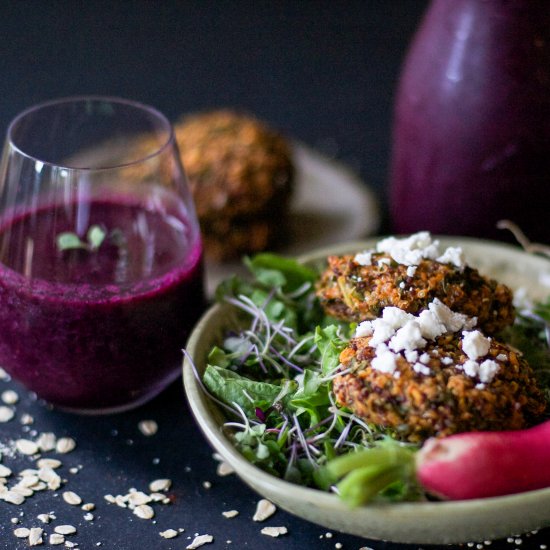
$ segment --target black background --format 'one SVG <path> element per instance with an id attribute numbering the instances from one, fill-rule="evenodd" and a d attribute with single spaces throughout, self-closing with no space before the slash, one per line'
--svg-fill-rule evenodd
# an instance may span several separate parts
<path id="1" fill-rule="evenodd" d="M 347 163 L 377 192 L 384 209 L 390 143 L 391 107 L 400 65 L 410 39 L 428 2 L 420 0 L 304 1 L 254 2 L 232 1 L 33 1 L 3 2 L 0 7 L 0 127 L 4 132 L 10 120 L 23 109 L 45 99 L 82 94 L 101 94 L 121 96 L 151 104 L 174 120 L 184 113 L 224 105 L 248 110 L 289 135 Z M 346 549 L 419 549 L 420 545 L 407 546 L 364 540 L 334 532 L 332 539 L 325 536 L 327 530 L 279 511 L 267 524 L 288 526 L 289 534 L 276 540 L 260 535 L 262 525 L 251 521 L 258 497 L 235 477 L 217 477 L 212 453 L 190 415 L 179 381 L 154 401 L 132 412 L 108 417 L 80 417 L 49 410 L 13 383 L 0 382 L 0 390 L 13 386 L 20 395 L 16 419 L 0 427 L 2 445 L 24 434 L 19 419 L 27 411 L 36 419 L 30 429 L 74 436 L 78 443 L 77 450 L 64 458 L 63 473 L 73 490 L 98 505 L 93 523 L 82 520 L 83 512 L 62 502 L 60 495 L 37 494 L 19 508 L 0 502 L 0 547 L 4 549 L 28 548 L 26 542 L 14 538 L 10 518 L 21 516 L 21 526 L 39 525 L 35 515 L 55 510 L 59 520 L 76 525 L 79 533 L 71 538 L 81 549 L 184 549 L 195 532 L 213 534 L 215 543 L 203 548 L 334 548 L 338 542 Z M 148 481 L 160 477 L 172 478 L 174 504 L 157 508 L 156 524 L 136 518 L 129 511 L 106 503 L 102 495 L 124 493 L 131 487 L 146 490 Z M 158 434 L 147 439 L 137 429 L 138 421 L 153 417 L 160 426 Z M 522 537 L 522 549 L 537 549 L 550 538 L 548 532 Z M 178 539 L 162 540 L 157 533 L 163 529 L 185 527 Z M 27 465 L 26 459 L 5 457 L 3 463 L 19 469 Z M 512 549 L 519 545 L 504 541 L 492 543 L 493 550 Z M 241 515 L 231 520 L 221 517 L 222 510 L 238 509 Z M 67 468 L 82 465 L 79 474 L 71 474 Z M 209 490 L 203 486 L 204 480 L 213 483 Z"/>

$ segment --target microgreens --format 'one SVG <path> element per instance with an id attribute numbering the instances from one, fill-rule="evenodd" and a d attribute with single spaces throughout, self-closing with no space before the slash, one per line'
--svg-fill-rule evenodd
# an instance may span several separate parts
<path id="1" fill-rule="evenodd" d="M 92 225 L 88 230 L 86 236 L 86 241 L 81 240 L 77 234 L 73 232 L 65 232 L 61 233 L 57 236 L 56 243 L 59 251 L 71 250 L 72 249 L 82 249 L 90 251 L 95 251 L 100 247 L 106 237 L 106 233 L 105 229 L 98 225 Z"/>
<path id="2" fill-rule="evenodd" d="M 57 235 L 56 242 L 57 247 L 60 252 L 79 249 L 91 252 L 97 251 L 107 239 L 113 244 L 118 247 L 124 247 L 126 243 L 125 238 L 121 230 L 116 228 L 108 233 L 103 226 L 95 224 L 90 226 L 86 234 L 86 239 L 82 240 L 76 232 L 63 232 Z"/>
<path id="3" fill-rule="evenodd" d="M 236 419 L 228 421 L 225 426 L 231 432 L 236 447 L 251 462 L 276 475 L 298 483 L 317 486 L 324 484 L 322 470 L 328 459 L 342 452 L 377 441 L 384 436 L 379 430 L 372 428 L 348 411 L 337 406 L 330 391 L 331 381 L 339 365 L 339 354 L 348 341 L 348 327 L 328 323 L 314 298 L 313 283 L 317 276 L 315 272 L 293 261 L 265 254 L 246 261 L 256 278 L 251 282 L 235 278 L 223 284 L 218 293 L 219 298 L 231 304 L 244 315 L 242 328 L 227 335 L 221 344 L 211 350 L 202 380 L 204 389 Z"/>

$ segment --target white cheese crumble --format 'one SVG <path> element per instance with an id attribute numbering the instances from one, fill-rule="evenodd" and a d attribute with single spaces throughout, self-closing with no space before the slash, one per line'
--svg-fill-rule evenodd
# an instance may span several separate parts
<path id="1" fill-rule="evenodd" d="M 391 259 L 389 258 L 382 258 L 377 261 L 377 263 L 378 267 L 382 267 L 385 265 L 391 265 Z"/>
<path id="2" fill-rule="evenodd" d="M 357 253 L 354 258 L 354 262 L 359 265 L 366 266 L 368 266 L 372 264 L 372 251 L 362 251 L 364 252 Z"/>
<path id="3" fill-rule="evenodd" d="M 439 240 L 432 240 L 431 234 L 426 231 L 416 233 L 404 238 L 388 237 L 379 241 L 376 246 L 376 250 L 368 250 L 358 253 L 353 257 L 356 264 L 364 266 L 372 265 L 372 255 L 375 253 L 384 253 L 390 256 L 397 263 L 408 266 L 407 275 L 410 277 L 414 276 L 418 265 L 423 259 L 428 259 L 437 261 L 441 263 L 451 264 L 462 269 L 465 265 L 463 250 L 459 247 L 449 247 L 441 253 Z M 381 266 L 391 261 L 387 258 L 383 258 L 378 261 L 376 265 Z"/>
<path id="4" fill-rule="evenodd" d="M 479 378 L 481 384 L 476 385 L 476 389 L 483 389 L 485 384 L 490 383 L 500 369 L 500 365 L 496 361 L 488 359 L 480 363 L 469 359 L 461 366 L 457 364 L 457 368 L 462 368 L 465 374 L 473 378 Z"/>
<path id="5" fill-rule="evenodd" d="M 464 329 L 469 330 L 476 326 L 477 322 L 477 317 L 469 317 L 464 314 L 454 312 L 436 297 L 429 305 L 429 311 L 431 311 L 437 316 L 439 320 L 446 328 L 446 332 L 457 332 Z"/>
<path id="6" fill-rule="evenodd" d="M 397 367 L 397 355 L 391 351 L 383 343 L 376 348 L 376 355 L 373 359 L 371 363 L 372 368 L 381 372 L 385 373 L 392 374 L 396 371 Z"/>
<path id="7" fill-rule="evenodd" d="M 421 312 L 418 317 L 408 313 L 396 307 L 390 306 L 383 309 L 382 317 L 369 321 L 363 321 L 356 328 L 355 337 L 362 337 L 371 336 L 370 346 L 375 347 L 390 340 L 406 327 L 405 331 L 401 332 L 392 347 L 396 351 L 402 351 L 420 349 L 424 348 L 426 344 L 426 339 L 433 340 L 438 336 L 447 332 L 456 332 L 460 330 L 473 328 L 477 322 L 476 318 L 470 318 L 463 314 L 453 312 L 442 302 L 436 298 L 429 304 L 428 309 Z"/>
<path id="8" fill-rule="evenodd" d="M 430 303 L 429 309 L 421 312 L 418 317 L 418 321 L 423 337 L 427 339 L 433 340 L 442 334 L 446 332 L 447 329 L 445 325 L 441 320 L 437 313 L 434 309 Z"/>
<path id="9" fill-rule="evenodd" d="M 487 359 L 480 364 L 479 371 L 479 378 L 482 383 L 487 383 L 491 382 L 494 377 L 499 370 L 500 366 L 497 362 L 493 360 Z"/>
<path id="10" fill-rule="evenodd" d="M 394 336 L 390 339 L 389 346 L 395 352 L 414 349 L 420 349 L 424 348 L 427 342 L 422 336 L 422 335 L 419 323 L 415 321 L 407 321 L 404 326 L 400 328 L 396 331 Z"/>
<path id="11" fill-rule="evenodd" d="M 428 353 L 424 353 L 420 356 L 419 361 L 424 364 L 428 364 L 430 359 L 430 355 Z"/>
<path id="12" fill-rule="evenodd" d="M 421 374 L 426 375 L 430 375 L 431 373 L 431 369 L 424 364 L 422 363 L 418 363 L 418 362 L 413 365 L 413 370 L 418 373 Z"/>
<path id="13" fill-rule="evenodd" d="M 474 361 L 481 357 L 485 356 L 489 352 L 491 339 L 486 337 L 478 330 L 472 331 L 464 331 L 462 341 L 462 349 L 469 359 Z"/>
<path id="14" fill-rule="evenodd" d="M 422 259 L 431 259 L 435 260 L 440 254 L 438 241 L 432 241 L 430 233 L 425 231 L 416 233 L 405 238 L 389 237 L 378 242 L 375 251 L 389 254 L 397 263 L 409 266 L 418 265 Z"/>
<path id="15" fill-rule="evenodd" d="M 441 263 L 451 264 L 462 269 L 465 265 L 464 254 L 462 248 L 458 247 L 448 247 L 441 256 L 440 256 L 435 260 Z"/>
<path id="16" fill-rule="evenodd" d="M 396 378 L 400 376 L 398 360 L 403 355 L 415 372 L 424 375 L 429 375 L 433 372 L 428 366 L 431 358 L 430 354 L 422 351 L 430 340 L 434 340 L 442 334 L 462 331 L 461 346 L 468 359 L 461 365 L 457 365 L 468 377 L 477 378 L 480 382 L 476 387 L 482 388 L 493 379 L 500 367 L 498 360 L 503 361 L 507 360 L 506 354 L 502 353 L 497 356 L 497 361 L 489 359 L 479 362 L 477 361 L 488 354 L 492 339 L 485 336 L 478 330 L 472 330 L 478 320 L 453 311 L 436 297 L 429 305 L 428 309 L 415 316 L 393 306 L 385 307 L 380 318 L 360 323 L 356 328 L 355 337 L 370 337 L 368 345 L 376 350 L 370 366 L 380 372 L 390 374 Z M 454 363 L 451 357 L 444 356 L 440 358 L 443 365 L 450 365 Z"/>

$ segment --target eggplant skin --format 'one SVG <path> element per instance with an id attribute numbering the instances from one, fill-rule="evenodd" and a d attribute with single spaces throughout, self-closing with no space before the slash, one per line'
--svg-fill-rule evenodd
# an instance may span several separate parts
<path id="1" fill-rule="evenodd" d="M 478 319 L 477 325 L 486 335 L 494 335 L 513 323 L 515 316 L 512 291 L 505 285 L 481 275 L 478 270 L 467 266 L 460 268 L 433 260 L 421 260 L 413 275 L 407 275 L 407 266 L 395 262 L 386 253 L 373 254 L 373 265 L 361 265 L 354 260 L 354 255 L 334 256 L 327 257 L 328 266 L 321 276 L 316 289 L 318 299 L 327 314 L 340 320 L 350 322 L 359 322 L 379 317 L 384 307 L 395 306 L 414 315 L 425 309 L 436 297 L 452 310 Z"/>

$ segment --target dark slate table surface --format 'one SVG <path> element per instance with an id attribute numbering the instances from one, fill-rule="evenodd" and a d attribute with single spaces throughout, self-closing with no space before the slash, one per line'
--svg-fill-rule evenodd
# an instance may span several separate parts
<path id="1" fill-rule="evenodd" d="M 391 106 L 400 64 L 409 41 L 425 7 L 426 0 L 370 0 L 339 2 L 255 2 L 203 0 L 142 2 L 31 0 L 23 2 L 5 2 L 0 5 L 0 127 L 3 132 L 16 113 L 41 100 L 79 94 L 119 95 L 154 105 L 173 119 L 186 112 L 228 105 L 253 112 L 293 137 L 350 165 L 377 193 L 385 212 L 385 187 L 390 146 Z M 133 411 L 111 416 L 83 417 L 52 410 L 12 381 L 0 380 L 0 392 L 12 388 L 19 396 L 14 419 L 0 425 L 0 447 L 5 465 L 16 471 L 32 466 L 34 461 L 13 451 L 13 440 L 48 432 L 75 438 L 77 446 L 71 453 L 60 455 L 63 465 L 59 471 L 67 483 L 62 489 L 39 492 L 18 506 L 0 501 L 0 549 L 28 549 L 28 543 L 13 536 L 14 528 L 43 526 L 49 534 L 58 524 L 73 524 L 78 532 L 65 538 L 83 549 L 145 550 L 185 548 L 197 534 L 212 534 L 214 542 L 203 548 L 320 548 L 415 550 L 422 546 L 366 540 L 325 529 L 278 510 L 265 524 L 251 521 L 259 497 L 233 475 L 221 477 L 216 472 L 217 462 L 189 412 L 180 381 L 151 402 Z M 144 520 L 104 499 L 105 494 L 125 494 L 132 488 L 146 491 L 150 480 L 171 478 L 170 504 L 155 504 L 155 520 Z M 550 541 L 549 530 L 491 543 L 494 550 L 543 549 Z M 84 511 L 65 502 L 60 493 L 69 489 L 96 505 L 91 522 L 84 519 Z M 276 539 L 259 533 L 265 525 L 286 526 L 289 534 Z M 157 421 L 158 433 L 145 437 L 137 425 L 146 418 Z M 161 539 L 159 531 L 184 529 L 175 539 Z M 57 519 L 44 526 L 36 515 L 53 512 Z M 239 510 L 236 518 L 224 518 L 222 511 Z"/>

